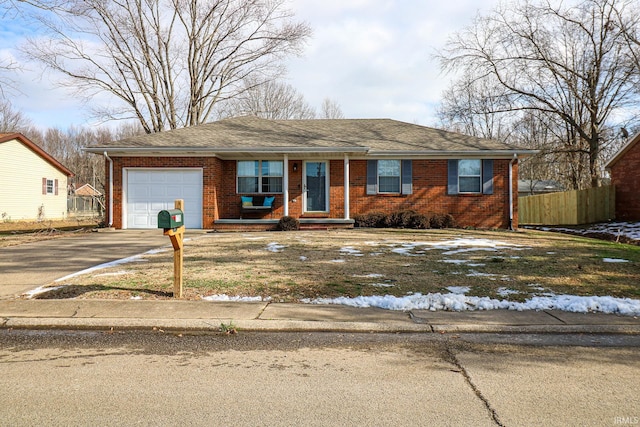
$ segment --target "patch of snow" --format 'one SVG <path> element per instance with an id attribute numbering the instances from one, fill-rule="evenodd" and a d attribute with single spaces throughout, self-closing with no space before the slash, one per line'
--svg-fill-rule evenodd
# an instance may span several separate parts
<path id="1" fill-rule="evenodd" d="M 264 302 L 272 300 L 270 297 L 263 298 L 259 296 L 252 297 L 244 296 L 229 296 L 225 294 L 218 294 L 202 297 L 202 299 L 207 301 L 226 302 Z"/>
<path id="2" fill-rule="evenodd" d="M 36 296 L 47 293 L 53 291 L 61 289 L 65 287 L 65 285 L 61 285 L 61 286 L 52 287 L 40 286 L 23 294 L 22 295 L 26 297 L 28 299 L 34 298 Z"/>
<path id="3" fill-rule="evenodd" d="M 470 270 L 468 274 L 465 276 L 470 277 L 494 277 L 498 275 L 496 274 L 479 272 L 474 270 Z"/>
<path id="4" fill-rule="evenodd" d="M 130 297 L 130 300 L 141 300 L 143 299 L 142 296 L 134 296 Z"/>
<path id="5" fill-rule="evenodd" d="M 524 302 L 519 302 L 493 299 L 488 297 L 476 297 L 450 293 L 450 294 L 431 293 L 426 295 L 418 293 L 401 297 L 389 295 L 379 296 L 361 296 L 353 298 L 348 297 L 308 299 L 301 300 L 302 303 L 319 304 L 334 304 L 358 307 L 376 307 L 391 310 L 405 311 L 418 309 L 435 311 L 440 310 L 463 311 L 503 309 L 520 311 L 531 310 L 558 310 L 583 313 L 591 312 L 614 313 L 632 316 L 640 316 L 640 300 L 635 300 L 628 298 L 616 298 L 608 296 L 577 296 L 567 295 L 545 296 L 535 296 Z"/>
<path id="6" fill-rule="evenodd" d="M 631 261 L 625 259 L 609 258 L 603 258 L 603 262 L 608 263 L 626 263 Z"/>
<path id="7" fill-rule="evenodd" d="M 446 251 L 441 254 L 446 255 L 451 255 L 468 252 L 475 251 L 486 251 L 495 252 L 499 249 L 494 248 L 476 247 L 472 247 L 468 248 L 464 248 L 453 250 Z"/>
<path id="8" fill-rule="evenodd" d="M 396 286 L 394 284 L 386 283 L 372 283 L 374 284 L 370 284 L 370 286 L 381 288 L 387 288 Z"/>
<path id="9" fill-rule="evenodd" d="M 283 249 L 286 247 L 284 245 L 280 245 L 280 244 L 276 242 L 272 242 L 267 245 L 266 250 L 272 252 L 276 253 L 277 252 L 282 252 L 282 248 Z"/>
<path id="10" fill-rule="evenodd" d="M 354 275 L 351 277 L 369 278 L 377 278 L 384 277 L 384 275 L 383 274 L 375 273 L 369 273 L 371 274 L 361 275 Z"/>
<path id="11" fill-rule="evenodd" d="M 305 261 L 309 259 L 305 256 L 300 256 L 299 259 L 301 261 Z"/>
<path id="12" fill-rule="evenodd" d="M 446 289 L 453 294 L 459 295 L 463 295 L 470 291 L 470 287 L 462 286 L 450 286 L 446 288 Z"/>
<path id="13" fill-rule="evenodd" d="M 597 233 L 608 234 L 615 237 L 623 236 L 633 240 L 640 240 L 640 222 L 614 222 L 612 223 L 605 223 L 595 224 L 585 228 L 573 228 L 551 227 L 528 227 L 531 228 L 535 228 L 544 231 L 559 232 L 563 232 L 571 234 L 580 234 Z"/>
<path id="14" fill-rule="evenodd" d="M 123 270 L 119 270 L 121 271 L 114 272 L 97 274 L 92 277 L 114 276 L 116 276 L 123 275 L 131 273 L 130 272 Z"/>
<path id="15" fill-rule="evenodd" d="M 144 253 L 148 255 L 161 253 L 170 251 L 173 248 L 171 247 L 164 247 L 162 248 L 152 249 Z"/>
<path id="16" fill-rule="evenodd" d="M 340 252 L 344 254 L 355 256 L 363 256 L 363 255 L 360 250 L 354 248 L 350 246 L 348 246 L 340 249 Z"/>
<path id="17" fill-rule="evenodd" d="M 410 252 L 416 247 L 409 245 L 410 246 L 404 245 L 402 247 L 398 248 L 392 248 L 391 252 L 402 255 L 411 256 L 417 256 L 414 254 Z"/>
<path id="18" fill-rule="evenodd" d="M 149 261 L 142 258 L 144 255 L 153 254 L 164 251 L 164 249 L 154 249 L 146 252 L 142 254 L 135 255 L 125 258 L 105 263 L 83 270 L 79 271 L 55 280 L 57 282 L 65 281 L 71 278 L 86 274 L 91 273 L 95 271 L 112 267 L 128 263 L 135 262 L 144 262 Z"/>
<path id="19" fill-rule="evenodd" d="M 333 259 L 335 260 L 331 260 L 330 262 L 337 263 L 343 263 L 346 261 L 343 259 Z"/>
<path id="20" fill-rule="evenodd" d="M 438 262 L 448 263 L 451 264 L 462 265 L 462 264 L 466 265 L 470 267 L 478 267 L 485 266 L 485 264 L 483 263 L 471 263 L 470 260 L 454 259 L 445 259 Z"/>
<path id="21" fill-rule="evenodd" d="M 510 295 L 519 294 L 520 292 L 516 290 L 509 289 L 507 288 L 502 287 L 497 290 L 497 294 L 503 297 L 506 297 Z"/>

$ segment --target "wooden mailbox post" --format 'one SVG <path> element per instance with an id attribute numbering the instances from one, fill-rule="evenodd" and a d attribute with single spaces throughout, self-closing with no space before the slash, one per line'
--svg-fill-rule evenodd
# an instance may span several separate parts
<path id="1" fill-rule="evenodd" d="M 174 250 L 174 281 L 173 292 L 174 298 L 182 298 L 183 290 L 183 248 L 185 227 L 184 224 L 184 201 L 178 198 L 174 203 L 175 209 L 170 211 L 161 211 L 158 215 L 158 227 L 164 229 L 164 235 L 169 236 Z"/>

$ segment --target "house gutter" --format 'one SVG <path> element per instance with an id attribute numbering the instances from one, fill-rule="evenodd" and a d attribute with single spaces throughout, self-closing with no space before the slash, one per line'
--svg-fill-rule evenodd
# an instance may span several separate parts
<path id="1" fill-rule="evenodd" d="M 109 221 L 108 226 L 110 229 L 113 225 L 113 161 L 108 155 L 106 150 L 103 154 L 105 158 L 109 163 Z"/>
<path id="2" fill-rule="evenodd" d="M 513 224 L 514 208 L 514 204 L 513 200 L 514 196 L 513 191 L 513 164 L 518 160 L 517 153 L 514 153 L 512 159 L 509 164 L 509 230 L 514 231 Z"/>

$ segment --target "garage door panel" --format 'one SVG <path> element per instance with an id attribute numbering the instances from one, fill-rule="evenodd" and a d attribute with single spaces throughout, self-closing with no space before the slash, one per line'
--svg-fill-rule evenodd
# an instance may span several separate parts
<path id="1" fill-rule="evenodd" d="M 127 174 L 127 228 L 157 228 L 157 215 L 159 211 L 173 208 L 175 199 L 183 199 L 185 203 L 185 225 L 189 228 L 202 228 L 202 171 L 189 169 L 180 170 L 176 169 L 167 170 L 157 169 L 128 169 Z"/>

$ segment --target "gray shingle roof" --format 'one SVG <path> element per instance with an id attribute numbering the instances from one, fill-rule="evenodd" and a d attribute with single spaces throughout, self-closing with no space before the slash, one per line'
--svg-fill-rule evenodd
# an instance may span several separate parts
<path id="1" fill-rule="evenodd" d="M 504 143 L 388 119 L 284 120 L 270 120 L 249 116 L 245 116 L 163 132 L 132 137 L 102 145 L 88 147 L 89 152 L 98 152 L 122 149 L 133 150 L 187 150 L 191 149 L 227 152 L 243 152 L 252 150 L 273 151 L 340 151 L 384 154 L 394 152 L 453 152 L 502 151 L 526 153 Z"/>

